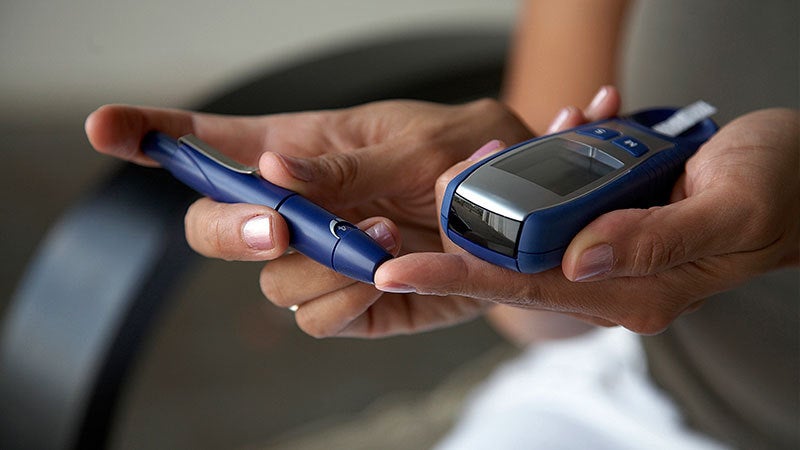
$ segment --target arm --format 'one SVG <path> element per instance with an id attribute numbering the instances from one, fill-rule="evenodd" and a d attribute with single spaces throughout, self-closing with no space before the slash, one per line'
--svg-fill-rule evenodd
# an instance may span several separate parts
<path id="1" fill-rule="evenodd" d="M 618 59 L 618 48 L 628 4 L 628 0 L 593 1 L 571 0 L 556 1 L 540 0 L 530 0 L 525 2 L 520 14 L 510 54 L 503 96 L 506 103 L 536 132 L 543 133 L 550 122 L 560 109 L 567 105 L 586 105 L 602 85 L 614 84 Z"/>

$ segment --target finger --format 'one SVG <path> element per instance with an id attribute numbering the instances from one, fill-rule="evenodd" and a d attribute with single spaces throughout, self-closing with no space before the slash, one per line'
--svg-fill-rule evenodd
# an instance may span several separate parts
<path id="1" fill-rule="evenodd" d="M 360 282 L 303 303 L 298 307 L 295 316 L 298 326 L 307 333 L 317 338 L 334 336 L 347 337 L 365 337 L 374 338 L 400 334 L 417 333 L 470 320 L 480 315 L 489 304 L 484 302 L 459 298 L 432 299 L 420 296 L 394 296 L 385 294 L 371 286 Z"/>
<path id="2" fill-rule="evenodd" d="M 205 256 L 228 260 L 255 261 L 275 259 L 285 252 L 289 243 L 289 233 L 285 222 L 277 212 L 267 207 L 258 205 L 218 203 L 204 197 L 191 205 L 185 217 L 185 225 L 187 242 L 196 251 Z"/>
<path id="3" fill-rule="evenodd" d="M 528 280 L 524 280 L 525 276 L 481 261 L 465 253 L 413 253 L 396 258 L 385 263 L 375 272 L 375 287 L 386 292 L 401 293 L 415 293 L 427 295 L 458 295 L 513 304 L 515 299 L 528 299 L 539 296 L 526 295 Z"/>
<path id="4" fill-rule="evenodd" d="M 738 225 L 746 213 L 737 209 L 736 200 L 723 198 L 707 190 L 703 195 L 693 196 L 667 206 L 647 209 L 632 209 L 615 211 L 599 217 L 576 235 L 566 251 L 561 265 L 568 279 L 575 281 L 595 280 L 616 277 L 643 276 L 658 273 L 681 264 L 717 254 L 727 253 L 736 248 L 746 248 L 748 242 L 743 242 L 741 236 L 745 235 Z"/>
<path id="5" fill-rule="evenodd" d="M 688 283 L 684 286 L 674 284 L 680 275 L 675 274 L 662 280 L 640 277 L 605 280 L 592 285 L 568 281 L 558 268 L 536 274 L 521 274 L 486 263 L 468 254 L 443 253 L 415 253 L 402 256 L 386 262 L 375 273 L 375 287 L 386 292 L 401 292 L 440 296 L 457 295 L 518 307 L 567 313 L 594 324 L 605 326 L 619 324 L 637 333 L 652 334 L 662 331 L 696 299 L 692 292 L 698 288 Z"/>
<path id="6" fill-rule="evenodd" d="M 314 337 L 321 338 L 342 335 L 344 330 L 349 328 L 347 336 L 368 336 L 370 332 L 369 316 L 364 316 L 367 311 L 383 294 L 371 285 L 360 283 L 354 283 L 300 304 L 295 314 L 295 319 L 299 327 L 308 334 Z M 358 325 L 352 326 L 355 321 Z M 364 315 L 362 320 L 358 319 Z"/>
<path id="7" fill-rule="evenodd" d="M 413 253 L 385 262 L 375 273 L 375 287 L 386 292 L 400 292 L 442 296 L 456 295 L 518 307 L 578 314 L 580 318 L 593 317 L 619 323 L 615 319 L 619 314 L 619 305 L 596 301 L 602 294 L 586 289 L 587 285 L 568 282 L 558 269 L 534 275 L 521 274 L 485 262 L 465 253 Z M 598 320 L 598 324 L 608 322 Z"/>
<path id="8" fill-rule="evenodd" d="M 417 295 L 392 295 L 384 294 L 380 298 L 370 305 L 368 309 L 339 332 L 337 336 L 362 337 L 374 338 L 402 334 L 409 334 L 422 332 L 466 322 L 482 315 L 491 304 L 488 302 L 460 297 L 429 297 Z"/>
<path id="9" fill-rule="evenodd" d="M 425 177 L 424 171 L 432 169 L 421 165 L 413 169 L 418 173 L 411 174 L 403 159 L 403 151 L 397 148 L 395 141 L 388 141 L 383 143 L 346 152 L 333 152 L 306 158 L 271 152 L 266 152 L 260 157 L 259 166 L 261 175 L 271 182 L 314 199 L 325 207 L 334 205 L 338 208 L 345 208 L 381 197 L 393 196 L 401 192 L 402 188 L 409 185 L 409 177 Z M 434 179 L 435 173 L 429 178 Z"/>
<path id="10" fill-rule="evenodd" d="M 506 148 L 506 144 L 502 140 L 495 139 L 488 142 L 475 151 L 472 155 L 468 157 L 467 161 L 478 161 L 490 156 L 499 151 Z"/>
<path id="11" fill-rule="evenodd" d="M 576 127 L 586 122 L 586 120 L 582 112 L 577 108 L 573 106 L 568 106 L 559 111 L 559 112 L 549 126 L 545 134 L 550 134 Z"/>
<path id="12" fill-rule="evenodd" d="M 556 116 L 549 126 L 547 132 L 549 134 L 569 129 L 586 123 L 600 120 L 612 117 L 617 114 L 621 103 L 620 95 L 617 89 L 612 86 L 603 86 L 598 92 L 589 105 L 583 110 L 570 106 L 563 108 Z"/>
<path id="13" fill-rule="evenodd" d="M 158 130 L 176 138 L 191 133 L 196 135 L 213 146 L 225 151 L 233 158 L 250 165 L 255 165 L 255 146 L 260 146 L 262 142 L 263 130 L 254 118 L 232 117 L 192 112 L 173 109 L 149 108 L 120 105 L 104 105 L 86 117 L 85 130 L 90 143 L 97 151 L 123 159 L 147 165 L 156 165 L 153 161 L 143 155 L 139 148 L 140 141 L 148 131 Z"/>
<path id="14" fill-rule="evenodd" d="M 588 122 L 592 122 L 613 117 L 618 113 L 621 102 L 619 91 L 614 86 L 603 86 L 600 89 L 587 107 L 583 110 L 583 114 Z"/>
<path id="15" fill-rule="evenodd" d="M 260 284 L 262 292 L 273 303 L 281 307 L 289 307 L 295 305 L 301 305 L 309 301 L 331 293 L 357 283 L 355 280 L 338 273 L 300 254 L 291 254 L 283 257 L 266 265 L 260 274 Z M 399 252 L 401 244 L 399 231 L 393 222 L 385 218 L 375 217 L 363 221 L 356 225 L 362 229 L 391 253 L 395 255 Z"/>
<path id="16" fill-rule="evenodd" d="M 422 296 L 397 296 L 387 295 L 371 286 L 361 283 L 356 283 L 308 301 L 296 307 L 296 320 L 300 328 L 314 337 L 366 337 L 373 338 L 399 334 L 416 333 L 467 321 L 479 316 L 487 307 L 488 303 L 476 300 L 451 297 L 433 300 Z"/>

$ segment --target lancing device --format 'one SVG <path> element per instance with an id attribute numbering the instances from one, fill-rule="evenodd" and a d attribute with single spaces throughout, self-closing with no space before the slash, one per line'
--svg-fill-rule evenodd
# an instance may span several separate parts
<path id="1" fill-rule="evenodd" d="M 141 148 L 145 154 L 159 163 L 180 181 L 202 194 L 224 203 L 247 203 L 265 205 L 279 212 L 287 223 L 290 235 L 290 246 L 297 251 L 330 268 L 354 279 L 368 283 L 373 283 L 374 274 L 379 265 L 392 257 L 386 250 L 361 230 L 296 193 L 270 183 L 258 175 L 258 169 L 237 163 L 193 135 L 187 135 L 176 140 L 162 133 L 150 132 L 142 139 Z"/>
<path id="2" fill-rule="evenodd" d="M 472 254 L 494 264 L 524 273 L 535 273 L 558 266 L 568 245 L 576 234 L 597 217 L 612 210 L 648 207 L 666 203 L 686 160 L 696 152 L 697 148 L 716 132 L 717 126 L 709 117 L 716 109 L 703 102 L 699 102 L 677 111 L 673 108 L 646 110 L 626 117 L 604 120 L 517 144 L 469 168 L 451 180 L 446 189 L 441 208 L 441 223 L 449 239 Z"/>

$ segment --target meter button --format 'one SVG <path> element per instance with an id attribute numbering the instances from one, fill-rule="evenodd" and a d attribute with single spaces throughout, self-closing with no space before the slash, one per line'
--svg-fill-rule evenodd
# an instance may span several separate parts
<path id="1" fill-rule="evenodd" d="M 336 238 L 341 239 L 343 235 L 357 228 L 355 226 L 347 222 L 342 220 L 338 220 L 334 219 L 329 224 L 329 228 L 331 232 Z"/>
<path id="2" fill-rule="evenodd" d="M 643 155 L 649 151 L 648 147 L 640 141 L 634 138 L 627 136 L 622 136 L 612 141 L 613 144 L 625 150 L 634 156 L 639 157 Z"/>
<path id="3" fill-rule="evenodd" d="M 607 140 L 611 139 L 620 135 L 620 132 L 612 129 L 600 127 L 595 127 L 591 128 L 578 129 L 576 133 L 589 136 L 599 139 L 603 140 Z"/>

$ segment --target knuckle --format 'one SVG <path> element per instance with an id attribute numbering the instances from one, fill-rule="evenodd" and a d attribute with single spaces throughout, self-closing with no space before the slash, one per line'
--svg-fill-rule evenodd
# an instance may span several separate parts
<path id="1" fill-rule="evenodd" d="M 556 303 L 551 298 L 547 296 L 540 285 L 532 283 L 514 284 L 509 283 L 503 285 L 499 294 L 500 299 L 493 299 L 496 301 L 502 300 L 503 303 L 519 307 L 528 308 L 548 308 L 552 309 L 556 307 Z"/>
<path id="2" fill-rule="evenodd" d="M 484 98 L 471 102 L 468 106 L 471 111 L 476 113 L 487 125 L 487 129 L 494 130 L 497 137 L 501 137 L 508 143 L 514 143 L 531 137 L 531 133 L 515 113 L 510 110 L 506 105 L 496 99 L 488 98 Z"/>
<path id="3" fill-rule="evenodd" d="M 266 299 L 277 306 L 287 308 L 295 304 L 292 299 L 285 295 L 280 279 L 274 276 L 269 269 L 269 265 L 273 263 L 268 264 L 262 269 L 259 280 L 260 288 Z"/>
<path id="4" fill-rule="evenodd" d="M 352 186 L 358 178 L 359 166 L 357 157 L 351 153 L 338 153 L 324 159 L 327 166 L 328 172 L 327 176 L 333 177 L 332 178 L 340 189 L 346 190 Z"/>
<path id="5" fill-rule="evenodd" d="M 295 318 L 298 326 L 302 331 L 311 336 L 318 339 L 326 338 L 336 336 L 339 331 L 337 328 L 333 327 L 331 323 L 327 321 L 321 320 L 317 316 L 303 313 L 301 308 L 297 313 Z"/>
<path id="6" fill-rule="evenodd" d="M 643 335 L 654 335 L 663 332 L 672 322 L 675 316 L 661 312 L 651 313 L 640 313 L 626 318 L 620 322 L 621 325 L 633 332 Z"/>
<path id="7" fill-rule="evenodd" d="M 768 246 L 780 238 L 786 231 L 785 225 L 788 220 L 785 219 L 792 216 L 785 214 L 786 208 L 775 207 L 774 203 L 760 201 L 756 198 L 752 199 L 742 200 L 740 204 L 743 211 L 739 218 L 739 227 L 740 231 L 739 236 L 742 248 L 753 250 L 763 248 Z"/>
<path id="8" fill-rule="evenodd" d="M 481 98 L 470 103 L 470 107 L 487 116 L 494 117 L 504 117 L 511 114 L 510 113 L 507 108 L 498 100 L 490 98 Z"/>
<path id="9" fill-rule="evenodd" d="M 637 240 L 632 252 L 630 264 L 631 275 L 638 276 L 657 273 L 666 268 L 676 263 L 683 261 L 687 254 L 686 243 L 679 234 L 666 235 L 656 232 L 650 232 L 643 237 Z"/>
<path id="10" fill-rule="evenodd" d="M 675 286 L 672 282 L 657 282 L 658 287 L 647 292 L 647 296 L 640 295 L 638 300 L 632 308 L 628 308 L 619 321 L 620 325 L 638 334 L 647 335 L 654 335 L 662 332 L 669 327 L 674 320 L 685 310 L 687 305 L 692 303 L 694 296 L 690 294 L 691 288 Z"/>

